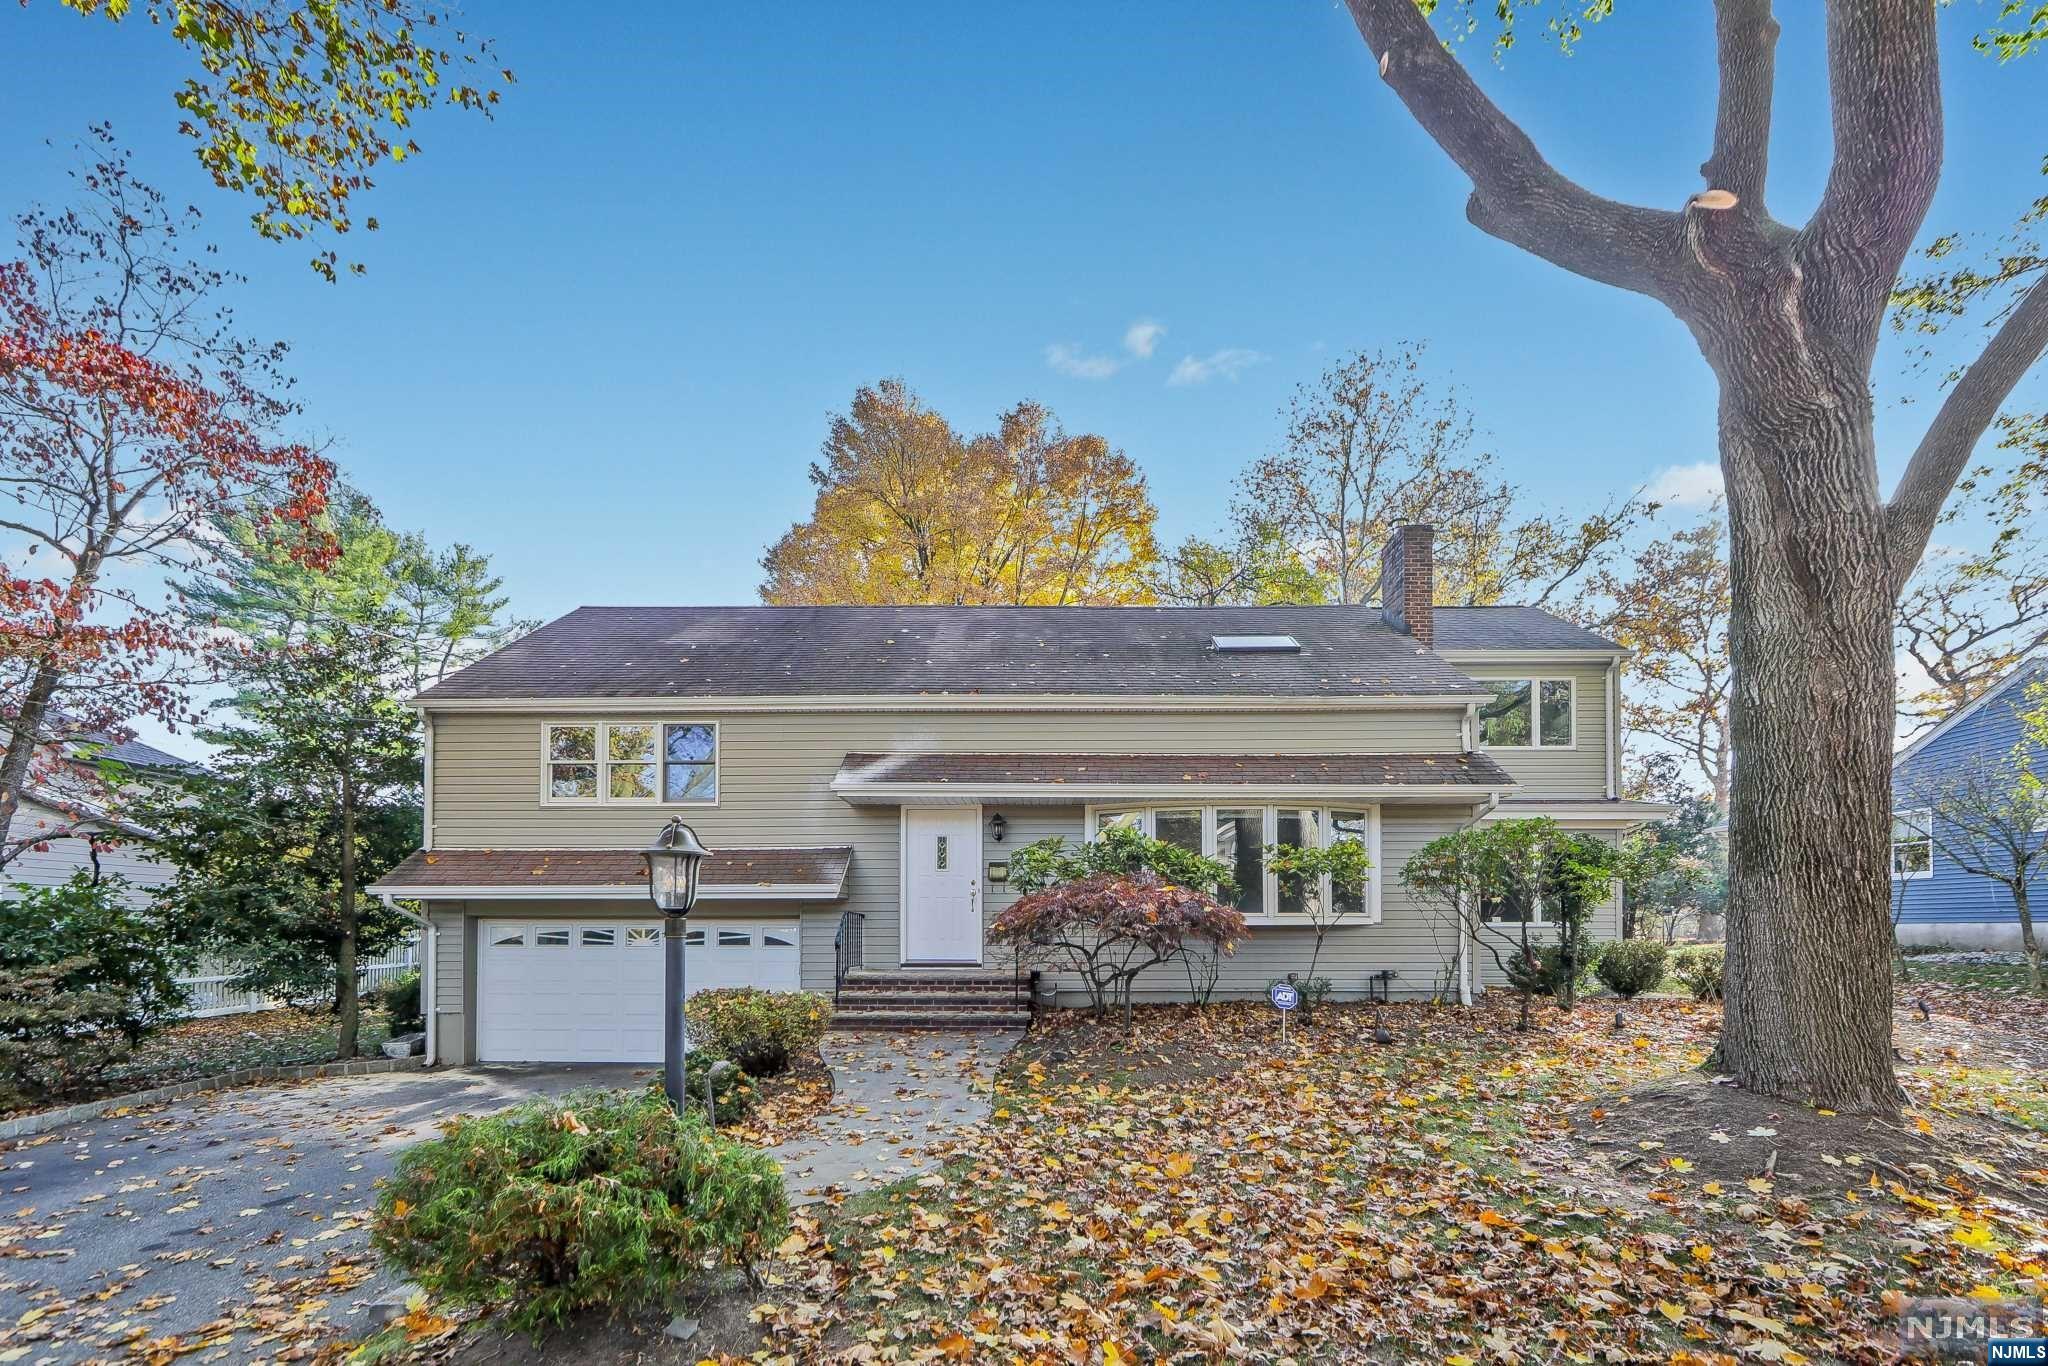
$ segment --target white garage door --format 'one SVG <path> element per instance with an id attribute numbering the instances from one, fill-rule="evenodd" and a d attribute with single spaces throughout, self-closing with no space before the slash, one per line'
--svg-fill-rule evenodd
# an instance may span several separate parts
<path id="1" fill-rule="evenodd" d="M 536 921 L 492 920 L 479 924 L 477 1055 L 480 1061 L 660 1062 L 663 1044 L 661 1008 L 663 965 L 661 925 L 643 920 Z M 789 921 L 764 924 L 709 923 L 687 931 L 686 975 L 689 992 L 716 986 L 757 986 L 775 990 L 796 990 L 800 984 L 799 925 Z"/>

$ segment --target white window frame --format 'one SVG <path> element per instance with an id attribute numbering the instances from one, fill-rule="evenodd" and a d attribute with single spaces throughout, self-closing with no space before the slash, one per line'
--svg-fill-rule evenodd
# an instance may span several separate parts
<path id="1" fill-rule="evenodd" d="M 1575 750 L 1578 746 L 1577 721 L 1579 713 L 1578 678 L 1572 675 L 1542 674 L 1487 675 L 1475 673 L 1469 676 L 1482 683 L 1526 683 L 1530 689 L 1531 711 L 1531 742 L 1525 745 L 1493 744 L 1483 740 L 1484 719 L 1475 719 L 1473 740 L 1480 748 L 1516 752 L 1527 750 L 1543 750 L 1558 751 Z M 1544 743 L 1542 739 L 1542 684 L 1564 682 L 1569 690 L 1570 739 L 1565 743 Z"/>
<path id="2" fill-rule="evenodd" d="M 1898 820 L 1919 817 L 1927 833 L 1919 839 L 1902 841 L 1894 837 L 1891 841 L 1891 876 L 1894 881 L 1912 881 L 1925 880 L 1933 876 L 1936 852 L 1932 835 L 1933 813 L 1929 807 L 1910 807 L 1894 812 L 1894 836 Z M 1898 851 L 1902 845 L 1924 843 L 1927 848 L 1927 867 L 1922 872 L 1899 872 Z"/>
<path id="3" fill-rule="evenodd" d="M 540 805 L 578 807 L 609 806 L 643 807 L 656 806 L 718 807 L 723 796 L 722 725 L 714 719 L 688 717 L 650 719 L 613 719 L 553 718 L 542 723 L 539 732 L 541 766 Z M 672 799 L 667 796 L 667 727 L 683 725 L 710 727 L 713 742 L 710 762 L 714 773 L 714 796 Z M 631 764 L 639 761 L 614 761 L 609 758 L 612 726 L 651 726 L 654 732 L 655 795 L 651 798 L 610 796 L 609 769 L 614 762 Z M 595 797 L 562 797 L 552 794 L 552 731 L 559 728 L 590 727 L 595 734 L 594 765 L 597 771 L 597 791 Z"/>
<path id="4" fill-rule="evenodd" d="M 1380 848 L 1383 812 L 1377 802 L 1318 799 L 1261 801 L 1251 800 L 1201 803 L 1166 800 L 1093 804 L 1085 808 L 1085 838 L 1092 843 L 1099 835 L 1102 816 L 1133 811 L 1140 812 L 1139 830 L 1154 839 L 1155 817 L 1158 812 L 1201 812 L 1204 857 L 1217 858 L 1217 811 L 1263 809 L 1261 848 L 1274 845 L 1279 810 L 1303 810 L 1317 812 L 1319 832 L 1326 841 L 1334 831 L 1331 810 L 1364 812 L 1367 824 L 1365 846 L 1370 865 L 1365 878 L 1365 904 L 1363 913 L 1340 923 L 1379 924 L 1382 917 Z M 1314 919 L 1307 913 L 1278 911 L 1278 875 L 1266 866 L 1263 873 L 1261 904 L 1272 909 L 1244 916 L 1249 925 L 1313 927 Z M 1320 890 L 1325 905 L 1329 905 L 1330 880 L 1325 876 Z"/>

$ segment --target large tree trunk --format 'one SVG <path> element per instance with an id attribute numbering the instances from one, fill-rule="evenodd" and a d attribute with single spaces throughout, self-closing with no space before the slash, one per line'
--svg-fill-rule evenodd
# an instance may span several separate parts
<path id="1" fill-rule="evenodd" d="M 36 751 L 43 740 L 51 703 L 61 679 L 55 664 L 46 659 L 37 669 L 15 715 L 10 722 L 4 758 L 0 758 L 0 869 L 26 848 L 11 841 L 13 824 Z"/>
<path id="2" fill-rule="evenodd" d="M 337 999 L 339 1020 L 337 1055 L 343 1061 L 357 1056 L 359 1045 L 360 1011 L 358 951 L 358 923 L 355 854 L 355 823 L 353 805 L 353 786 L 345 779 L 342 788 L 342 835 L 340 853 L 340 911 L 341 931 L 337 957 Z"/>
<path id="3" fill-rule="evenodd" d="M 2012 887 L 2023 952 L 2027 964 L 2029 988 L 2037 993 L 2041 987 L 2040 954 L 2031 912 L 2028 882 L 2033 870 L 2030 866 L 2020 865 Z"/>
<path id="4" fill-rule="evenodd" d="M 1891 1052 L 1890 781 L 1893 716 L 1891 629 L 1894 595 L 1883 512 L 1873 484 L 1871 404 L 1859 380 L 1814 366 L 1783 367 L 1783 353 L 1754 367 L 1723 365 L 1721 437 L 1731 533 L 1734 750 L 1744 758 L 1732 771 L 1725 1025 L 1716 1064 L 1748 1088 L 1851 1112 L 1893 1110 L 1901 1100 Z"/>

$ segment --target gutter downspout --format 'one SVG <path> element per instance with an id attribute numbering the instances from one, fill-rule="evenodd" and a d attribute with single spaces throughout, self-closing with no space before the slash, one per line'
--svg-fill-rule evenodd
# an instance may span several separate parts
<path id="1" fill-rule="evenodd" d="M 422 929 L 421 1001 L 425 1033 L 424 1066 L 433 1068 L 437 1060 L 437 1012 L 434 994 L 434 967 L 437 954 L 437 930 L 429 917 L 418 915 L 397 905 L 394 894 L 386 892 L 378 895 L 386 908 L 410 920 Z"/>
<path id="2" fill-rule="evenodd" d="M 1619 754 L 1622 738 L 1619 733 L 1617 699 L 1618 692 L 1617 683 L 1620 660 L 1612 660 L 1604 679 L 1607 725 L 1607 774 L 1606 795 L 1609 800 L 1616 800 L 1619 796 Z"/>

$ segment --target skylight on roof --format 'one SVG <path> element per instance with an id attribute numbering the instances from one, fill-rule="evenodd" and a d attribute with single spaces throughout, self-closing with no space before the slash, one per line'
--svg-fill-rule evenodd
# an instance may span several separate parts
<path id="1" fill-rule="evenodd" d="M 1290 635 L 1216 635 L 1211 637 L 1211 647 L 1218 652 L 1243 653 L 1288 652 L 1300 652 L 1302 647 L 1298 640 Z"/>

